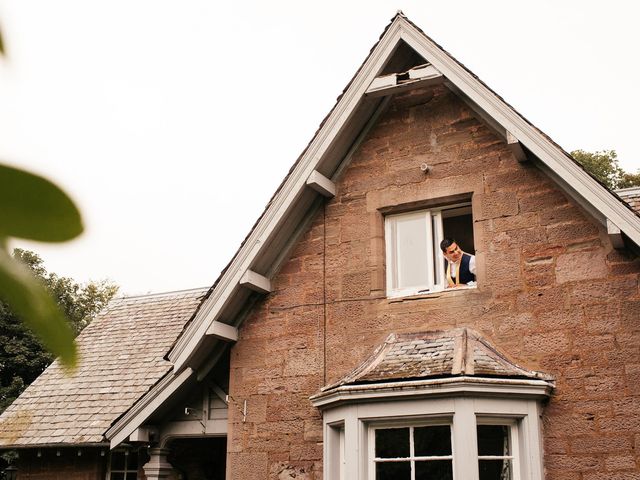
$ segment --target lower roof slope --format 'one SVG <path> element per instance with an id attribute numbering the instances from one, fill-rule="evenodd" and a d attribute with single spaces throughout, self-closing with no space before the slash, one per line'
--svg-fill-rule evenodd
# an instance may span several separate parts
<path id="1" fill-rule="evenodd" d="M 626 202 L 634 211 L 640 213 L 640 187 L 632 187 L 618 190 L 616 192 L 620 198 Z"/>
<path id="2" fill-rule="evenodd" d="M 207 288 L 144 296 L 114 299 L 78 337 L 79 365 L 73 375 L 67 375 L 57 361 L 45 370 L 0 417 L 0 447 L 20 447 L 64 444 L 77 445 L 104 443 L 103 433 L 143 395 L 171 369 L 171 365 L 164 357 L 198 306 Z"/>
<path id="3" fill-rule="evenodd" d="M 528 370 L 517 365 L 494 347 L 476 331 L 464 327 L 446 331 L 433 331 L 390 335 L 363 364 L 335 384 L 325 387 L 323 391 L 331 390 L 339 386 L 381 382 L 388 382 L 441 377 L 462 376 L 514 378 L 551 380 L 550 376 L 540 372 Z"/>

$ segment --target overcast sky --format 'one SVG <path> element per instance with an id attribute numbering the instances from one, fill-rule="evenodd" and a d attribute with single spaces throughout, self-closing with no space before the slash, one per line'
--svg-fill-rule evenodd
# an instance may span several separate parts
<path id="1" fill-rule="evenodd" d="M 290 167 L 397 10 L 402 9 L 407 16 L 536 125 L 567 150 L 616 149 L 624 169 L 635 171 L 640 167 L 637 117 L 640 110 L 638 50 L 640 43 L 637 2 L 625 1 L 428 1 L 238 1 L 234 2 L 137 0 L 0 0 L 0 21 L 8 56 L 0 62 L 0 160 L 44 175 L 64 187 L 82 208 L 87 232 L 77 241 L 59 245 L 12 243 L 41 253 L 49 270 L 81 280 L 110 278 L 127 294 L 165 291 L 210 285 L 230 259 Z"/>

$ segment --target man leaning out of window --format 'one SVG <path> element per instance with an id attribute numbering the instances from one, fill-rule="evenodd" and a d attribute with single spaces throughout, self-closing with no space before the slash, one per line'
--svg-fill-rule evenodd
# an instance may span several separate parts
<path id="1" fill-rule="evenodd" d="M 476 281 L 476 271 L 475 256 L 462 251 L 454 239 L 446 238 L 440 243 L 440 247 L 446 260 L 446 270 L 447 288 L 455 288 L 463 286 L 474 286 Z"/>

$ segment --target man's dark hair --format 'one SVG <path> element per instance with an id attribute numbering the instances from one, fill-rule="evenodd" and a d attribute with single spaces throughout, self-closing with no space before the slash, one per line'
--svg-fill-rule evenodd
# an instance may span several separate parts
<path id="1" fill-rule="evenodd" d="M 456 243 L 455 239 L 449 238 L 444 238 L 440 243 L 440 247 L 443 252 L 446 252 L 447 248 L 451 246 L 452 244 Z"/>

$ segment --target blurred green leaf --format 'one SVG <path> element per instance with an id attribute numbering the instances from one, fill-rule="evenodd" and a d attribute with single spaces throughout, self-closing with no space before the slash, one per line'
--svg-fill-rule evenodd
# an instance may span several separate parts
<path id="1" fill-rule="evenodd" d="M 75 367 L 77 354 L 74 339 L 74 335 L 63 314 L 42 283 L 37 280 L 28 268 L 12 258 L 4 249 L 0 249 L 0 296 L 40 339 L 45 346 L 55 355 L 59 357 L 61 362 L 68 367 Z"/>
<path id="2" fill-rule="evenodd" d="M 78 210 L 70 198 L 58 187 L 49 181 L 39 176 L 14 168 L 4 165 L 0 165 L 0 236 L 7 237 L 15 237 L 38 241 L 53 242 L 60 242 L 69 240 L 79 235 L 83 230 L 82 220 Z"/>
<path id="3" fill-rule="evenodd" d="M 0 55 L 4 55 L 5 52 L 3 39 L 1 30 L 0 33 Z"/>

